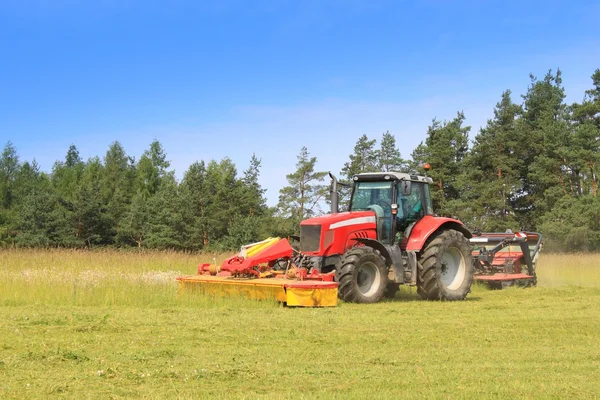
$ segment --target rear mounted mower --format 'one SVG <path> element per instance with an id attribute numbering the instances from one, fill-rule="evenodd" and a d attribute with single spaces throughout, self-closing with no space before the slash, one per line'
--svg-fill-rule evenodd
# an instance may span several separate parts
<path id="1" fill-rule="evenodd" d="M 475 247 L 472 254 L 475 265 L 475 280 L 486 283 L 492 289 L 501 289 L 505 287 L 514 285 L 523 286 L 535 286 L 537 282 L 536 269 L 537 259 L 542 247 L 542 235 L 535 232 L 520 232 L 514 233 L 509 231 L 505 233 L 476 233 L 469 241 Z"/>

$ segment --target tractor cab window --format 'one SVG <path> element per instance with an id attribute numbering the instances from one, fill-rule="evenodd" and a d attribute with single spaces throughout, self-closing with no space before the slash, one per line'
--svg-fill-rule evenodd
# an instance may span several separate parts
<path id="1" fill-rule="evenodd" d="M 433 214 L 432 209 L 428 185 L 420 182 L 412 182 L 410 195 L 402 195 L 399 187 L 397 200 L 398 204 L 397 222 L 399 231 L 404 230 L 407 226 L 428 214 Z"/>
<path id="2" fill-rule="evenodd" d="M 391 214 L 392 194 L 392 181 L 386 181 L 384 182 L 356 182 L 351 201 L 351 207 L 350 211 L 356 211 L 367 210 L 370 205 L 379 205 L 385 214 L 389 215 Z"/>

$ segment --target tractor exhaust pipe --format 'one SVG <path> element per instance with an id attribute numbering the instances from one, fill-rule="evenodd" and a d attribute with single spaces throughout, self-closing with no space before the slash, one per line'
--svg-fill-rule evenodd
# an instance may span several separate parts
<path id="1" fill-rule="evenodd" d="M 339 210 L 338 206 L 339 202 L 339 195 L 337 189 L 338 182 L 336 177 L 330 172 L 329 171 L 329 175 L 331 179 L 330 193 L 331 209 L 331 214 L 336 214 Z"/>

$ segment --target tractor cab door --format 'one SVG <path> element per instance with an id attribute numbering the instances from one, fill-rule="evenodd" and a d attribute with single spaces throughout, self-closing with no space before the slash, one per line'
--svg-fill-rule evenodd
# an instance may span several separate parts
<path id="1" fill-rule="evenodd" d="M 403 193 L 401 182 L 398 186 L 397 200 L 398 206 L 398 210 L 396 216 L 396 220 L 397 232 L 402 233 L 411 224 L 417 221 L 426 215 L 433 215 L 433 209 L 429 189 L 429 185 L 422 182 L 411 182 L 410 193 Z"/>

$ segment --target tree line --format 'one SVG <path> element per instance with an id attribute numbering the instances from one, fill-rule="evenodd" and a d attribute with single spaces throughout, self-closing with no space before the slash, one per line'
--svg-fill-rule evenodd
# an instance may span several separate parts
<path id="1" fill-rule="evenodd" d="M 9 142 L 0 156 L 0 245 L 27 247 L 93 247 L 102 246 L 192 250 L 226 250 L 270 236 L 284 236 L 296 232 L 300 220 L 322 213 L 328 197 L 327 173 L 318 170 L 316 158 L 304 146 L 300 151 L 294 171 L 286 176 L 288 183 L 280 192 L 278 206 L 268 207 L 259 181 L 261 160 L 253 153 L 248 168 L 240 173 L 230 159 L 196 162 L 177 180 L 161 144 L 155 140 L 137 161 L 118 142 L 112 143 L 104 156 L 82 160 L 74 144 L 69 148 L 63 161 L 56 161 L 50 172 L 42 172 L 35 161 L 21 161 L 14 146 Z M 600 250 L 600 201 L 598 197 L 598 167 L 600 160 L 600 69 L 593 72 L 591 89 L 585 91 L 582 102 L 567 104 L 560 70 L 550 71 L 541 80 L 533 76 L 520 102 L 515 101 L 510 91 L 504 91 L 493 111 L 493 115 L 470 142 L 464 112 L 449 121 L 432 120 L 425 139 L 407 159 L 402 158 L 394 134 L 385 131 L 379 143 L 365 134 L 358 139 L 353 152 L 340 170 L 340 178 L 350 181 L 353 175 L 360 172 L 393 171 L 424 173 L 422 165 L 429 162 L 434 207 L 439 215 L 458 217 L 471 229 L 483 231 L 536 230 L 545 235 L 547 246 L 560 251 Z M 348 202 L 349 190 L 341 187 L 341 205 Z"/>

